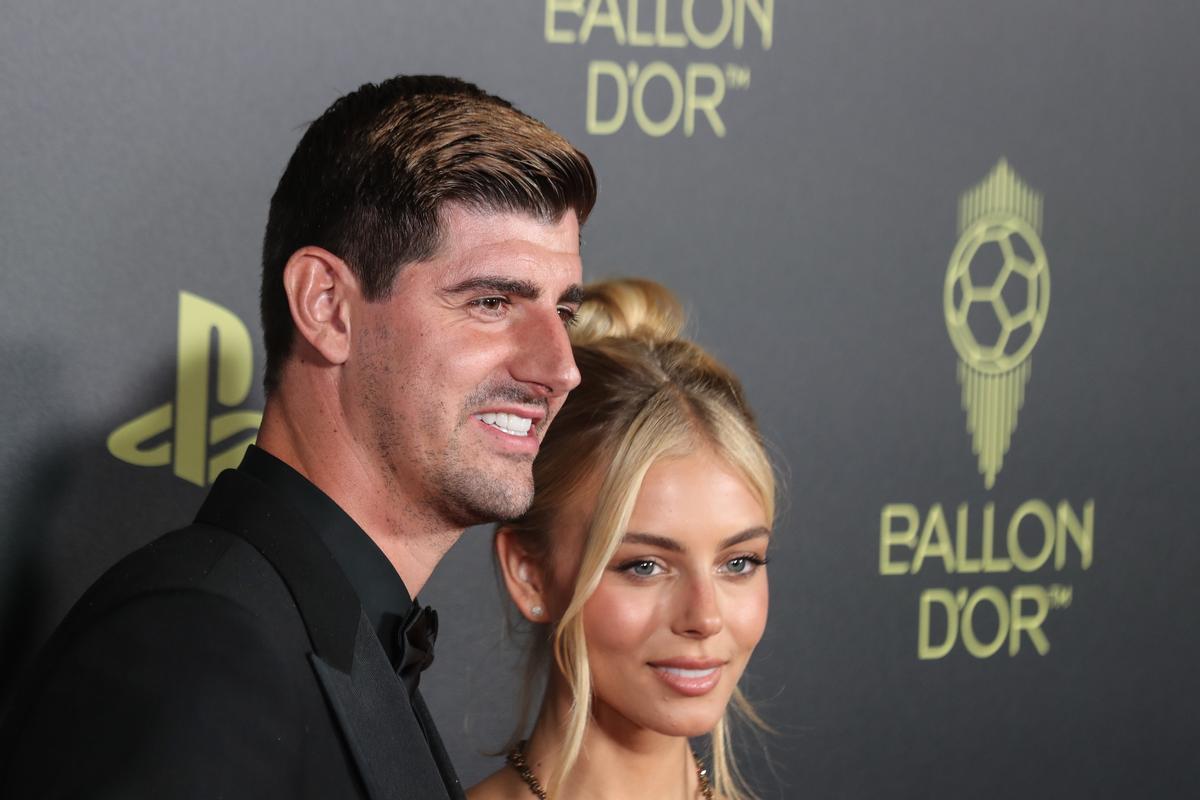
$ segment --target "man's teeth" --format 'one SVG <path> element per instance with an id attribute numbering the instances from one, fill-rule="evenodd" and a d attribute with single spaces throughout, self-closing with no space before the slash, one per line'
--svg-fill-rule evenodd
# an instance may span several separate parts
<path id="1" fill-rule="evenodd" d="M 669 667 L 657 667 L 666 673 L 683 677 L 689 679 L 703 678 L 712 675 L 719 667 L 713 667 L 705 669 L 689 669 Z"/>
<path id="2" fill-rule="evenodd" d="M 498 413 L 487 412 L 476 416 L 482 421 L 495 427 L 508 434 L 516 436 L 527 436 L 532 425 L 532 419 L 502 412 Z"/>

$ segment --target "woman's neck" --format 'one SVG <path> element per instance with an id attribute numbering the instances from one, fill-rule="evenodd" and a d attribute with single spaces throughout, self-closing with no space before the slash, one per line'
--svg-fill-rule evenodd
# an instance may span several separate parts
<path id="1" fill-rule="evenodd" d="M 695 763 L 687 738 L 662 734 L 638 725 L 608 707 L 594 704 L 579 756 L 558 796 L 576 800 L 588 800 L 619 797 L 631 800 L 692 800 L 701 797 Z M 526 762 L 545 788 L 565 746 L 564 733 L 570 712 L 570 704 L 566 688 L 553 680 L 547 690 L 536 724 L 525 749 Z"/>

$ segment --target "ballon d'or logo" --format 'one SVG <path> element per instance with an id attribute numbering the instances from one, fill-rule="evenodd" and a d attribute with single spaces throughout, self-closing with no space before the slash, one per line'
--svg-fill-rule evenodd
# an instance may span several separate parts
<path id="1" fill-rule="evenodd" d="M 992 488 L 1008 451 L 1031 372 L 1031 355 L 1046 322 L 1050 296 L 1049 264 L 1040 239 L 1042 223 L 1042 199 L 1002 159 L 981 183 L 960 196 L 958 216 L 958 241 L 949 262 L 944 285 L 944 312 L 949 336 L 959 357 L 958 374 L 967 427 L 986 488 Z"/>

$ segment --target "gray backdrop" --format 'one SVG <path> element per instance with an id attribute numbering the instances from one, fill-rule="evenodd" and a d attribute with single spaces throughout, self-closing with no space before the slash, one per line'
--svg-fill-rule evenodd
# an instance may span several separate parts
<path id="1" fill-rule="evenodd" d="M 566 134 L 592 157 L 602 182 L 599 205 L 584 234 L 587 277 L 644 274 L 676 288 L 691 309 L 695 335 L 741 374 L 788 478 L 772 570 L 772 617 L 745 684 L 778 733 L 745 748 L 749 772 L 765 797 L 1183 797 L 1195 790 L 1200 700 L 1189 679 L 1198 653 L 1197 432 L 1197 154 L 1200 9 L 1193 2 L 702 1 L 542 2 L 159 2 L 57 3 L 5 0 L 0 15 L 0 255 L 5 302 L 0 327 L 5 367 L 0 448 L 0 643 L 4 685 L 87 585 L 123 553 L 190 518 L 205 490 L 180 476 L 171 413 L 185 399 L 177 388 L 180 291 L 197 295 L 243 319 L 254 340 L 254 387 L 244 400 L 201 389 L 190 401 L 202 416 L 262 408 L 257 317 L 258 253 L 269 197 L 305 123 L 358 84 L 403 72 L 441 72 L 473 79 Z M 1043 201 L 1039 233 L 1054 287 L 1009 450 L 991 489 L 977 467 L 943 308 L 943 282 L 959 236 L 959 200 L 1003 159 Z M 480 754 L 508 733 L 517 650 L 505 641 L 485 529 L 469 531 L 422 593 L 444 622 L 435 666 L 423 685 L 464 781 L 471 784 L 500 763 Z M 119 426 L 167 403 L 166 427 L 142 444 L 156 467 L 116 459 L 105 443 Z M 1016 511 L 1016 547 L 1028 557 L 1048 542 L 1056 557 L 1000 572 Z M 212 370 L 234 351 L 192 319 L 193 354 L 214 343 Z M 991 573 L 968 568 L 984 551 L 984 506 L 995 504 Z M 1047 650 L 1011 623 L 1036 613 Z M 205 442 L 197 451 L 218 457 L 239 440 Z M 919 645 L 922 596 L 930 619 L 924 656 Z M 111 522 L 132 507 L 141 510 L 138 526 Z M 986 326 L 986 300 L 972 309 L 971 327 Z M 914 546 L 926 557 L 913 575 Z"/>

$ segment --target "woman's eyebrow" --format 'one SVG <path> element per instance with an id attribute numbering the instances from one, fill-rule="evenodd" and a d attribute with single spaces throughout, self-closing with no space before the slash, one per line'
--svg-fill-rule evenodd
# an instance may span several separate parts
<path id="1" fill-rule="evenodd" d="M 622 543 L 651 546 L 674 552 L 684 552 L 686 548 L 676 540 L 669 537 L 653 534 L 637 532 L 627 532 L 623 538 Z M 769 537 L 771 533 L 769 529 L 761 526 L 757 526 L 733 535 L 721 541 L 719 549 L 725 549 L 750 540 L 762 537 Z"/>
<path id="2" fill-rule="evenodd" d="M 677 541 L 668 537 L 653 534 L 636 532 L 629 532 L 624 535 L 622 542 L 626 544 L 634 544 L 651 546 L 666 550 L 677 552 L 684 552 L 685 548 Z"/>
<path id="3" fill-rule="evenodd" d="M 746 530 L 727 538 L 721 542 L 719 549 L 723 549 L 754 539 L 762 537 L 770 537 L 771 531 L 765 527 L 759 526 Z"/>

